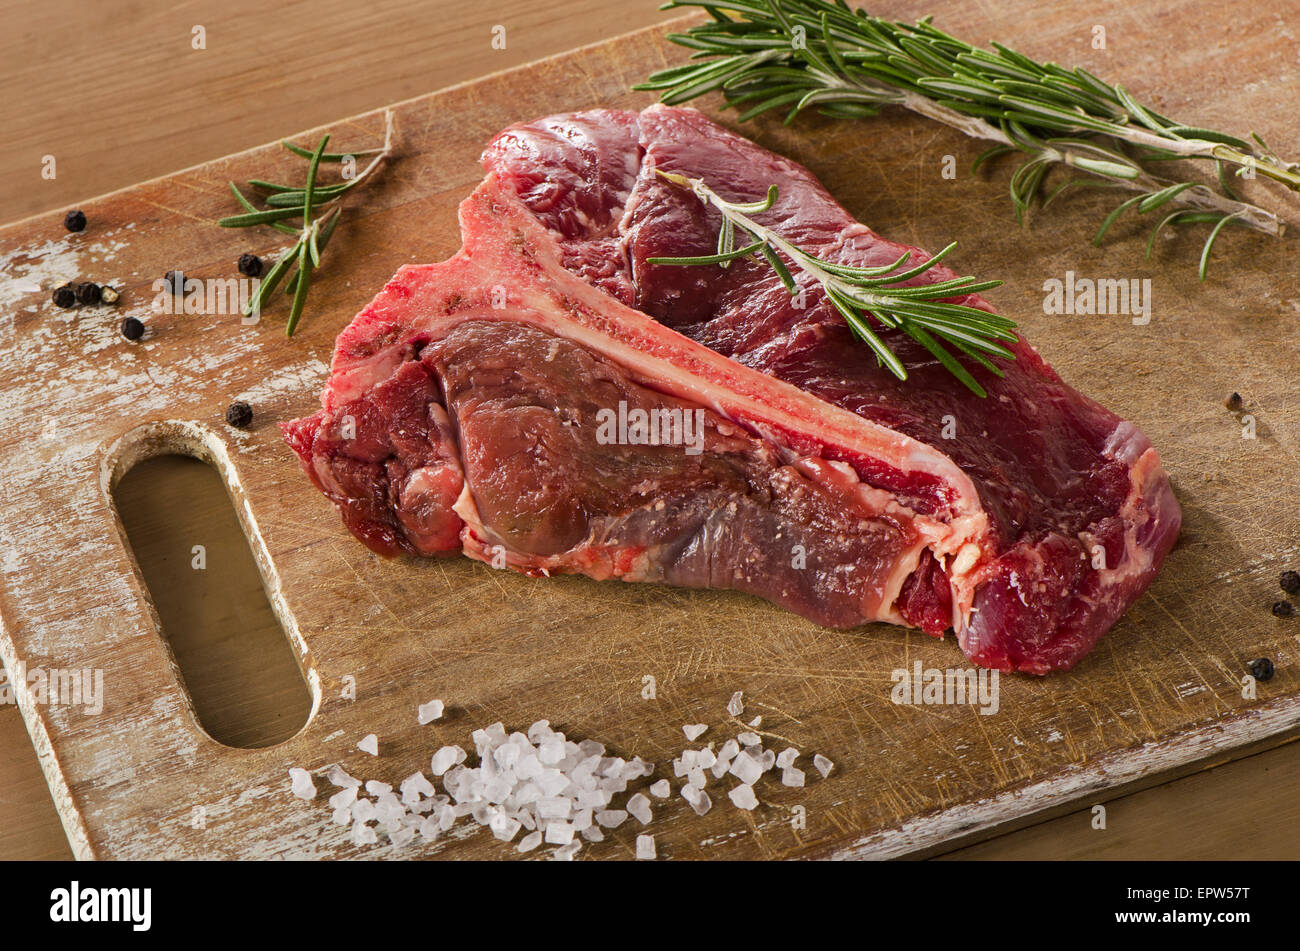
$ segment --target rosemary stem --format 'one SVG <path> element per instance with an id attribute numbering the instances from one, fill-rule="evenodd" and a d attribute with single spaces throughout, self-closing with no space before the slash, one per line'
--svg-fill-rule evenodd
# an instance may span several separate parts
<path id="1" fill-rule="evenodd" d="M 1171 204 L 1191 209 L 1218 212 L 1232 216 L 1243 225 L 1265 234 L 1278 237 L 1285 232 L 1285 224 L 1277 214 L 1258 206 L 1222 195 L 1203 185 L 1198 185 L 1171 198 Z M 904 108 L 960 131 L 969 137 L 987 141 L 1019 151 L 1025 151 L 1025 146 L 1012 139 L 998 126 L 976 116 L 971 116 L 936 102 L 920 94 L 908 91 L 898 104 Z M 1143 172 L 1131 179 L 1120 179 L 1101 174 L 1077 163 L 1082 154 L 1068 147 L 1043 146 L 1037 154 L 1054 163 L 1066 165 L 1080 172 L 1113 182 L 1117 187 L 1136 192 L 1148 192 L 1162 189 L 1175 183 Z M 1164 143 L 1178 144 L 1152 135 L 1154 140 Z M 1215 143 L 1201 142 L 1198 144 L 1220 147 Z M 1197 144 L 1193 139 L 1184 144 Z"/>
<path id="2" fill-rule="evenodd" d="M 1166 205 L 1173 209 L 1152 234 L 1169 225 L 1232 223 L 1275 237 L 1285 233 L 1287 207 L 1244 200 L 1231 185 L 1231 178 L 1261 179 L 1300 193 L 1300 164 L 1282 159 L 1254 132 L 1246 138 L 1179 123 L 1140 103 L 1119 84 L 1113 85 L 1085 70 L 1035 60 L 997 42 L 981 49 L 936 28 L 928 16 L 913 24 L 886 20 L 854 8 L 848 0 L 669 0 L 665 8 L 703 8 L 712 18 L 668 37 L 693 51 L 690 62 L 659 71 L 635 88 L 658 92 L 665 103 L 680 104 L 717 90 L 744 122 L 771 110 L 785 111 L 787 123 L 810 107 L 839 119 L 863 119 L 892 104 L 994 145 L 975 164 L 995 155 L 1016 152 L 1022 160 L 1008 182 L 1017 217 L 1072 186 L 1100 185 L 1130 193 L 1104 222 L 1098 241 L 1118 214 L 1135 206 L 1139 215 Z M 1176 160 L 1211 163 L 1214 180 L 1157 174 L 1161 163 Z M 1069 178 L 1044 199 L 1042 191 L 1053 168 L 1068 170 Z M 1215 227 L 1206 242 L 1199 271 L 1204 280 L 1206 258 L 1222 227 Z"/>

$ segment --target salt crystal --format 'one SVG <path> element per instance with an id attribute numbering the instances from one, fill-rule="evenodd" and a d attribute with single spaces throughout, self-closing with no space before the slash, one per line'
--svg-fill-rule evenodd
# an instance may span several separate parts
<path id="1" fill-rule="evenodd" d="M 667 798 L 671 793 L 671 783 L 666 779 L 655 782 L 649 788 L 650 793 L 658 798 Z"/>
<path id="2" fill-rule="evenodd" d="M 742 784 L 731 790 L 728 795 L 731 800 L 736 807 L 746 811 L 753 810 L 758 804 L 757 798 L 751 785 L 747 784 Z"/>
<path id="3" fill-rule="evenodd" d="M 356 746 L 360 751 L 365 752 L 372 756 L 378 756 L 378 742 L 376 734 L 371 733 L 364 737 Z"/>
<path id="4" fill-rule="evenodd" d="M 576 856 L 581 847 L 581 841 L 573 841 L 554 852 L 552 858 L 556 861 L 572 861 Z"/>
<path id="5" fill-rule="evenodd" d="M 431 765 L 431 771 L 434 776 L 441 776 L 453 766 L 464 762 L 467 754 L 460 746 L 444 746 L 437 751 L 432 758 Z"/>
<path id="6" fill-rule="evenodd" d="M 563 741 L 549 737 L 540 746 L 538 750 L 538 758 L 543 765 L 550 766 L 556 765 L 564 758 L 565 750 Z"/>
<path id="7" fill-rule="evenodd" d="M 526 853 L 532 851 L 542 844 L 543 838 L 543 834 L 538 831 L 534 831 L 525 836 L 520 842 L 517 848 L 518 853 Z"/>
<path id="8" fill-rule="evenodd" d="M 374 780 L 370 780 L 365 783 L 365 788 L 368 794 L 372 796 L 378 797 L 385 793 L 391 792 L 393 786 Z"/>
<path id="9" fill-rule="evenodd" d="M 430 816 L 421 821 L 419 828 L 419 833 L 421 837 L 427 841 L 432 841 L 437 838 L 440 832 L 440 824 L 435 816 Z"/>
<path id="10" fill-rule="evenodd" d="M 763 750 L 759 760 L 761 766 L 764 772 L 771 770 L 775 766 L 777 757 L 774 751 L 770 750 Z"/>
<path id="11" fill-rule="evenodd" d="M 761 715 L 755 717 L 749 722 L 749 726 L 753 728 L 758 728 L 761 724 L 763 719 Z"/>
<path id="12" fill-rule="evenodd" d="M 800 755 L 798 750 L 792 747 L 789 747 L 780 753 L 776 761 L 776 766 L 785 769 L 791 767 Z"/>
<path id="13" fill-rule="evenodd" d="M 786 767 L 782 773 L 782 784 L 788 787 L 803 787 L 805 784 L 805 774 L 802 770 L 792 767 Z"/>
<path id="14" fill-rule="evenodd" d="M 757 746 L 761 745 L 761 737 L 754 733 L 746 731 L 738 734 L 737 739 L 742 746 Z"/>
<path id="15" fill-rule="evenodd" d="M 507 815 L 503 813 L 496 816 L 490 821 L 489 826 L 494 835 L 498 840 L 508 842 L 513 840 L 521 828 L 521 823 Z"/>
<path id="16" fill-rule="evenodd" d="M 360 845 L 375 844 L 378 840 L 378 836 L 376 830 L 369 826 L 359 821 L 352 826 L 352 839 L 355 844 Z"/>
<path id="17" fill-rule="evenodd" d="M 531 725 L 527 732 L 527 738 L 536 744 L 541 738 L 550 734 L 549 720 L 538 720 Z"/>
<path id="18" fill-rule="evenodd" d="M 529 751 L 523 752 L 515 765 L 515 775 L 521 780 L 527 780 L 534 779 L 541 775 L 545 768 L 539 761 L 535 752 L 530 746 Z"/>
<path id="19" fill-rule="evenodd" d="M 697 815 L 705 815 L 711 808 L 712 802 L 709 796 L 704 791 L 693 786 L 684 786 L 681 791 L 681 795 L 691 806 Z"/>
<path id="20" fill-rule="evenodd" d="M 291 779 L 291 791 L 294 796 L 303 800 L 308 801 L 315 799 L 317 790 L 309 772 L 301 768 L 295 767 L 289 769 L 289 775 Z"/>
<path id="21" fill-rule="evenodd" d="M 401 847 L 410 843 L 415 837 L 415 831 L 408 827 L 404 826 L 394 831 L 390 832 L 390 839 L 394 845 Z"/>
<path id="22" fill-rule="evenodd" d="M 537 787 L 547 796 L 557 796 L 564 792 L 569 784 L 568 778 L 561 772 L 555 769 L 547 769 L 536 780 Z"/>
<path id="23" fill-rule="evenodd" d="M 417 709 L 417 717 L 419 725 L 425 725 L 441 718 L 444 713 L 445 706 L 443 700 L 434 700 L 427 703 L 419 705 Z"/>
<path id="24" fill-rule="evenodd" d="M 471 736 L 481 756 L 493 748 L 506 740 L 507 736 L 503 723 L 499 721 L 484 728 L 472 732 Z"/>
<path id="25" fill-rule="evenodd" d="M 420 772 L 416 772 L 406 778 L 400 785 L 403 802 L 409 804 L 418 803 L 421 796 L 432 796 L 436 791 L 434 785 Z"/>
<path id="26" fill-rule="evenodd" d="M 572 823 L 576 831 L 581 832 L 591 827 L 594 821 L 592 809 L 583 809 L 573 814 Z"/>
<path id="27" fill-rule="evenodd" d="M 548 844 L 567 845 L 573 841 L 575 831 L 571 823 L 561 820 L 552 820 L 546 824 L 544 839 Z"/>
<path id="28" fill-rule="evenodd" d="M 833 768 L 834 763 L 821 754 L 815 754 L 813 761 L 815 768 L 819 771 L 823 778 L 827 777 Z"/>
<path id="29" fill-rule="evenodd" d="M 636 839 L 636 860 L 654 860 L 656 856 L 655 838 L 651 835 L 638 835 Z"/>
<path id="30" fill-rule="evenodd" d="M 708 727 L 706 724 L 694 724 L 692 725 L 683 725 L 682 730 L 688 741 L 694 741 L 705 732 L 707 731 Z"/>
<path id="31" fill-rule="evenodd" d="M 729 739 L 724 744 L 717 755 L 719 762 L 730 762 L 739 752 L 739 744 L 733 739 Z"/>
<path id="32" fill-rule="evenodd" d="M 626 811 L 636 818 L 645 826 L 652 821 L 652 812 L 649 798 L 639 793 L 630 797 L 626 804 Z"/>
<path id="33" fill-rule="evenodd" d="M 333 765 L 327 773 L 326 777 L 332 784 L 340 788 L 357 787 L 361 786 L 361 781 L 354 778 L 338 765 Z"/>
<path id="34" fill-rule="evenodd" d="M 690 771 L 687 775 L 687 784 L 697 788 L 703 788 L 707 783 L 707 778 L 703 769 L 695 768 Z"/>
<path id="35" fill-rule="evenodd" d="M 341 808 L 336 809 L 333 814 L 333 822 L 338 825 L 343 826 L 349 825 L 352 821 L 352 811 L 350 806 L 346 806 Z"/>
<path id="36" fill-rule="evenodd" d="M 711 769 L 717 762 L 717 756 L 711 748 L 707 748 L 699 751 L 696 760 L 696 767 L 703 769 Z"/>
<path id="37" fill-rule="evenodd" d="M 571 800 L 559 796 L 542 798 L 536 801 L 536 813 L 539 818 L 550 819 L 566 819 L 570 816 L 573 804 Z"/>
<path id="38" fill-rule="evenodd" d="M 738 691 L 733 694 L 726 707 L 727 713 L 733 716 L 740 716 L 744 709 L 742 700 L 743 696 L 743 691 Z"/>
<path id="39" fill-rule="evenodd" d="M 352 812 L 354 819 L 363 822 L 373 821 L 377 816 L 377 811 L 374 803 L 368 799 L 360 799 L 352 806 Z"/>
<path id="40" fill-rule="evenodd" d="M 763 772 L 761 764 L 748 753 L 742 753 L 735 758 L 730 767 L 729 772 L 738 778 L 744 785 L 750 785 L 761 777 Z"/>
<path id="41" fill-rule="evenodd" d="M 348 787 L 342 789 L 329 798 L 329 805 L 336 810 L 347 808 L 350 810 L 352 804 L 357 800 L 358 792 L 358 787 Z"/>
<path id="42" fill-rule="evenodd" d="M 628 813 L 622 810 L 602 810 L 595 813 L 596 822 L 600 825 L 606 828 L 616 828 L 626 820 Z"/>
<path id="43" fill-rule="evenodd" d="M 582 838 L 590 842 L 598 842 L 603 841 L 605 837 L 598 825 L 592 825 L 581 831 Z"/>
<path id="44" fill-rule="evenodd" d="M 521 749 L 516 745 L 508 743 L 494 749 L 492 756 L 492 762 L 502 770 L 508 770 L 513 771 L 521 756 Z"/>

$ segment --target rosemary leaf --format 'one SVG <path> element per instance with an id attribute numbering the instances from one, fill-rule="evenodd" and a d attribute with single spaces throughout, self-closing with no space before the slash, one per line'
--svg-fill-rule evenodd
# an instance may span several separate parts
<path id="1" fill-rule="evenodd" d="M 292 337 L 304 308 L 308 290 L 310 286 L 312 273 L 309 259 L 308 246 L 304 243 L 301 247 L 297 257 L 298 265 L 297 282 L 285 331 L 287 337 Z"/>

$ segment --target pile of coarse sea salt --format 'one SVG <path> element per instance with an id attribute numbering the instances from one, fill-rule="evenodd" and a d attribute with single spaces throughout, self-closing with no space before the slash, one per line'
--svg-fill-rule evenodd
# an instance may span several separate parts
<path id="1" fill-rule="evenodd" d="M 573 741 L 541 719 L 524 732 L 508 733 L 500 721 L 471 733 L 478 764 L 468 765 L 469 755 L 460 745 L 443 746 L 433 754 L 429 770 L 435 780 L 441 780 L 443 792 L 421 771 L 409 775 L 395 791 L 389 783 L 356 779 L 337 764 L 322 773 L 339 791 L 329 798 L 335 824 L 351 827 L 351 838 L 358 847 L 377 844 L 381 830 L 395 846 L 436 841 L 466 816 L 524 854 L 549 844 L 553 860 L 574 860 L 584 843 L 598 842 L 632 817 L 644 829 L 654 820 L 651 798 L 638 791 L 627 796 L 629 784 L 654 775 L 654 763 L 608 755 L 604 744 L 591 740 Z M 726 794 L 736 807 L 750 811 L 760 803 L 753 785 L 768 771 L 779 768 L 784 786 L 803 787 L 806 774 L 793 765 L 801 753 L 792 747 L 779 754 L 763 749 L 761 737 L 751 729 L 715 748 L 712 742 L 703 748 L 683 750 L 673 763 L 675 776 L 683 779 L 679 795 L 701 816 L 713 806 L 706 789 L 710 780 L 730 776 L 740 781 Z M 296 767 L 289 770 L 292 794 L 308 802 L 318 794 L 310 771 Z M 654 836 L 642 833 L 636 836 L 636 859 L 657 858 Z M 423 724 L 442 717 L 443 703 L 435 701 L 420 707 L 418 721 Z M 647 787 L 658 800 L 671 797 L 673 783 L 663 778 Z M 684 733 L 692 742 L 709 729 L 706 724 L 684 725 Z M 357 747 L 377 757 L 378 738 L 370 733 Z M 740 692 L 727 705 L 733 718 L 744 711 Z M 833 764 L 818 754 L 813 763 L 824 778 Z M 748 725 L 757 729 L 763 718 L 755 717 Z"/>

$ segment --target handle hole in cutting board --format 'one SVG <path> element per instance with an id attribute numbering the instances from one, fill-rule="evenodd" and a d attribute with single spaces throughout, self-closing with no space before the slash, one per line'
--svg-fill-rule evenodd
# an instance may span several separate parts
<path id="1" fill-rule="evenodd" d="M 201 726 L 217 742 L 237 748 L 260 748 L 283 742 L 301 730 L 311 713 L 312 699 L 288 640 L 269 603 L 256 564 L 221 476 L 211 464 L 187 455 L 162 454 L 135 463 L 119 480 L 112 493 L 127 538 L 161 621 L 162 632 L 174 655 Z"/>

